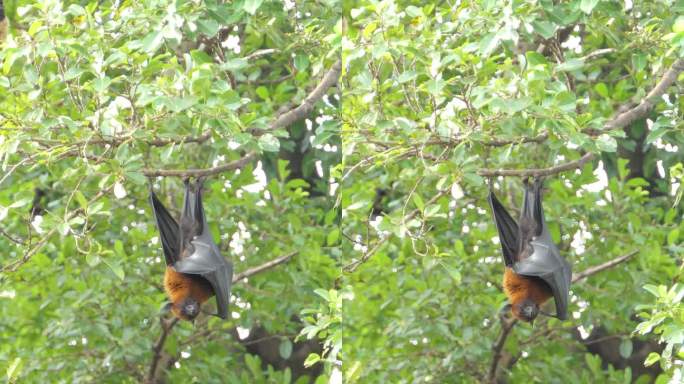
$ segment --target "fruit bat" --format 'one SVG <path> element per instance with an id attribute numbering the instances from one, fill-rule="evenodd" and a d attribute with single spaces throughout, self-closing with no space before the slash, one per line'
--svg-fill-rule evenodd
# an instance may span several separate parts
<path id="1" fill-rule="evenodd" d="M 542 207 L 542 180 L 537 178 L 532 186 L 526 179 L 523 203 L 518 223 L 512 218 L 490 189 L 489 200 L 498 232 L 505 265 L 503 287 L 513 316 L 521 320 L 532 323 L 539 313 L 552 316 L 541 311 L 540 306 L 550 298 L 554 296 L 557 317 L 562 320 L 567 319 L 568 296 L 572 273 L 570 264 L 562 257 L 552 240 L 546 224 Z"/>
<path id="2" fill-rule="evenodd" d="M 227 319 L 233 272 L 232 263 L 222 257 L 210 234 L 202 202 L 202 179 L 197 180 L 194 191 L 186 178 L 183 208 L 180 219 L 180 225 L 175 221 L 150 187 L 150 198 L 161 241 L 167 267 L 165 272 L 164 283 L 165 290 L 170 300 L 171 311 L 179 318 L 192 321 L 200 312 L 200 306 L 212 296 L 216 295 L 218 316 L 223 319 Z"/>

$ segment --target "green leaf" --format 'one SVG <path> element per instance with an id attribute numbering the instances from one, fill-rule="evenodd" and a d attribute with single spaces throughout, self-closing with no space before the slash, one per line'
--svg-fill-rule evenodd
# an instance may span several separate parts
<path id="1" fill-rule="evenodd" d="M 161 30 L 154 30 L 147 35 L 146 35 L 141 42 L 141 46 L 144 51 L 148 53 L 154 53 L 160 48 L 164 41 L 163 34 Z"/>
<path id="2" fill-rule="evenodd" d="M 243 10 L 251 15 L 254 15 L 263 2 L 263 0 L 245 0 L 244 4 L 243 5 Z"/>
<path id="3" fill-rule="evenodd" d="M 292 354 L 293 346 L 292 342 L 288 339 L 287 338 L 283 338 L 280 343 L 279 348 L 279 353 L 281 357 L 281 358 L 286 360 L 290 358 L 291 354 Z"/>
<path id="4" fill-rule="evenodd" d="M 93 267 L 99 264 L 101 260 L 101 258 L 96 253 L 90 252 L 88 254 L 87 252 L 85 259 L 86 259 L 86 263 L 91 267 Z"/>
<path id="5" fill-rule="evenodd" d="M 602 83 L 598 83 L 594 86 L 594 90 L 601 96 L 605 98 L 608 98 L 609 96 L 609 92 L 607 87 L 606 84 L 601 82 Z"/>
<path id="6" fill-rule="evenodd" d="M 621 356 L 625 359 L 628 359 L 632 354 L 633 349 L 633 345 L 631 339 L 627 338 L 624 338 L 621 342 L 619 346 L 619 352 Z"/>
<path id="7" fill-rule="evenodd" d="M 446 84 L 443 80 L 439 79 L 432 79 L 427 81 L 424 85 L 427 90 L 430 94 L 434 96 L 438 96 L 440 95 L 443 88 Z"/>
<path id="8" fill-rule="evenodd" d="M 119 262 L 117 262 L 113 261 L 106 258 L 104 259 L 103 259 L 105 263 L 110 269 L 114 274 L 117 277 L 122 281 L 124 280 L 125 276 L 125 275 L 124 271 Z"/>
<path id="9" fill-rule="evenodd" d="M 644 363 L 645 366 L 648 367 L 654 364 L 660 360 L 660 356 L 658 353 L 652 352 L 647 356 L 647 357 Z"/>
<path id="10" fill-rule="evenodd" d="M 310 61 L 309 60 L 308 56 L 303 54 L 299 54 L 295 56 L 294 63 L 295 68 L 300 72 L 304 72 L 309 66 Z"/>
<path id="11" fill-rule="evenodd" d="M 479 45 L 479 49 L 482 57 L 486 57 L 490 55 L 498 46 L 501 40 L 498 38 L 496 33 L 489 33 L 483 37 L 480 41 Z"/>
<path id="12" fill-rule="evenodd" d="M 402 84 L 413 80 L 417 78 L 417 72 L 412 70 L 408 70 L 401 73 L 396 79 L 399 84 Z"/>
<path id="13" fill-rule="evenodd" d="M 279 151 L 280 146 L 280 142 L 276 137 L 268 133 L 261 136 L 258 141 L 261 149 L 267 152 L 275 152 Z"/>
<path id="14" fill-rule="evenodd" d="M 413 195 L 413 199 L 416 206 L 420 211 L 423 211 L 425 207 L 424 203 L 422 199 L 419 194 L 415 193 Z"/>
<path id="15" fill-rule="evenodd" d="M 263 86 L 260 86 L 256 88 L 255 93 L 263 100 L 269 100 L 270 97 L 269 92 L 267 88 Z"/>
<path id="16" fill-rule="evenodd" d="M 651 131 L 650 131 L 645 141 L 645 144 L 650 144 L 656 141 L 662 137 L 669 132 L 670 128 L 671 127 L 665 126 L 661 126 Z"/>
<path id="17" fill-rule="evenodd" d="M 326 242 L 328 246 L 332 246 L 336 245 L 339 238 L 340 232 L 339 228 L 335 228 L 328 232 Z"/>
<path id="18" fill-rule="evenodd" d="M 81 207 L 81 208 L 86 209 L 87 209 L 88 205 L 88 202 L 84 195 L 83 195 L 81 191 L 76 191 L 74 194 L 74 196 L 77 201 Z"/>
<path id="19" fill-rule="evenodd" d="M 234 59 L 230 59 L 228 60 L 220 66 L 221 69 L 227 71 L 234 72 L 248 67 L 248 62 L 246 59 L 242 58 L 236 58 Z"/>
<path id="20" fill-rule="evenodd" d="M 535 32 L 541 35 L 545 39 L 549 39 L 554 36 L 557 29 L 557 25 L 552 22 L 543 20 L 536 20 L 531 23 Z"/>
<path id="21" fill-rule="evenodd" d="M 679 33 L 684 32 L 684 16 L 678 16 L 674 23 L 672 28 L 674 33 Z"/>
<path id="22" fill-rule="evenodd" d="M 98 78 L 94 80 L 93 81 L 93 88 L 96 92 L 101 94 L 106 92 L 112 81 L 111 79 L 105 76 L 106 77 Z"/>
<path id="23" fill-rule="evenodd" d="M 310 367 L 319 362 L 321 359 L 320 355 L 319 355 L 315 353 L 312 353 L 308 355 L 304 362 L 304 367 Z"/>
<path id="24" fill-rule="evenodd" d="M 21 367 L 22 359 L 19 357 L 15 357 L 9 365 L 6 371 L 7 382 L 9 383 L 13 383 L 16 381 L 19 376 L 21 372 Z"/>
<path id="25" fill-rule="evenodd" d="M 590 14 L 596 5 L 598 4 L 599 0 L 581 0 L 580 7 L 581 11 L 587 14 Z"/>
<path id="26" fill-rule="evenodd" d="M 556 70 L 558 71 L 565 72 L 569 72 L 576 71 L 584 67 L 584 61 L 579 59 L 570 59 L 556 66 Z"/>
<path id="27" fill-rule="evenodd" d="M 218 32 L 221 26 L 215 20 L 211 19 L 203 19 L 197 21 L 198 30 L 205 35 L 210 38 L 214 37 Z"/>
<path id="28" fill-rule="evenodd" d="M 616 139 L 606 134 L 601 134 L 596 140 L 596 144 L 599 150 L 603 152 L 616 152 L 617 148 L 617 144 Z"/>

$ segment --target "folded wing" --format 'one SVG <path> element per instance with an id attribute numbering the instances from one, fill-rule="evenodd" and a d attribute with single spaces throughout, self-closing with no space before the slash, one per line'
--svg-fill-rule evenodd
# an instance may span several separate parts
<path id="1" fill-rule="evenodd" d="M 499 237 L 505 264 L 507 267 L 511 267 L 517 260 L 517 256 L 519 239 L 519 230 L 518 225 L 506 210 L 496 197 L 491 189 L 488 197 L 493 214 Z"/>
<path id="2" fill-rule="evenodd" d="M 219 249 L 211 236 L 204 212 L 201 196 L 201 181 L 197 181 L 196 191 L 190 191 L 186 184 L 186 195 L 181 223 L 183 240 L 184 244 L 188 243 L 186 255 L 176 263 L 175 268 L 178 272 L 201 275 L 210 283 L 216 295 L 218 314 L 223 319 L 227 318 L 233 271 L 232 264 L 221 256 Z"/>
<path id="3" fill-rule="evenodd" d="M 150 199 L 156 224 L 159 232 L 166 263 L 169 266 L 173 266 L 177 260 L 180 253 L 180 247 L 179 226 L 150 187 Z"/>
<path id="4" fill-rule="evenodd" d="M 521 223 L 521 254 L 525 256 L 513 266 L 514 271 L 520 275 L 538 277 L 544 280 L 552 290 L 556 306 L 556 316 L 561 319 L 567 319 L 568 296 L 572 273 L 570 264 L 561 256 L 557 247 L 551 238 L 543 213 L 541 192 L 542 184 L 540 180 L 536 180 L 532 187 L 526 184 L 526 188 L 520 222 L 530 222 L 531 226 L 527 230 Z"/>

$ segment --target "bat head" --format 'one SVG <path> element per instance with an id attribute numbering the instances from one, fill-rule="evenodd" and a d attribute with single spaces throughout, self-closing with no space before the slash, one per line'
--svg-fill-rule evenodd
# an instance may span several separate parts
<path id="1" fill-rule="evenodd" d="M 183 300 L 176 306 L 174 306 L 174 312 L 182 319 L 191 321 L 195 319 L 200 312 L 200 303 L 195 299 L 191 297 L 188 297 Z"/>
<path id="2" fill-rule="evenodd" d="M 539 313 L 539 308 L 537 304 L 533 300 L 529 299 L 525 299 L 519 303 L 512 306 L 512 311 L 515 317 L 523 321 L 531 323 L 535 320 Z"/>

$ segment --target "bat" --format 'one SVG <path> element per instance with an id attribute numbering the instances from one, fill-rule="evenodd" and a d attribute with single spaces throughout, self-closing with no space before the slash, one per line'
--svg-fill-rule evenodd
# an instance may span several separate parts
<path id="1" fill-rule="evenodd" d="M 199 313 L 201 305 L 215 294 L 216 298 L 218 316 L 223 319 L 227 319 L 233 272 L 233 267 L 231 262 L 222 257 L 210 234 L 202 202 L 202 191 L 203 179 L 198 179 L 193 190 L 186 178 L 183 208 L 180 219 L 180 225 L 175 221 L 150 187 L 150 199 L 157 227 L 159 231 L 166 264 L 164 283 L 166 293 L 170 300 L 171 310 L 177 318 L 193 321 Z"/>
<path id="2" fill-rule="evenodd" d="M 489 200 L 499 236 L 505 267 L 503 282 L 504 291 L 509 301 L 508 306 L 513 316 L 520 320 L 532 323 L 539 313 L 565 320 L 567 316 L 568 297 L 572 273 L 571 266 L 561 255 L 552 240 L 545 221 L 542 205 L 542 180 L 537 178 L 532 186 L 526 179 L 523 203 L 518 224 L 510 215 L 496 197 L 490 187 Z M 556 315 L 551 315 L 541 311 L 539 307 L 551 297 L 555 300 Z"/>

